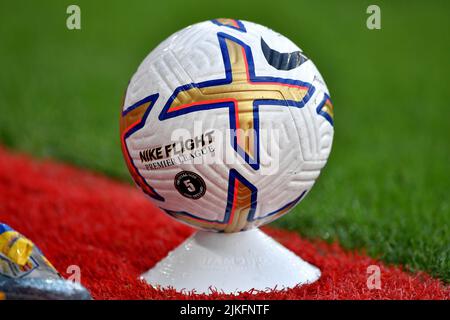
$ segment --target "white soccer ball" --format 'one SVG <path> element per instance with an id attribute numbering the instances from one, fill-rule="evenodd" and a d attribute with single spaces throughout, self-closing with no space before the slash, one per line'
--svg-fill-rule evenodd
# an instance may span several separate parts
<path id="1" fill-rule="evenodd" d="M 263 26 L 251 22 L 229 19 L 215 19 L 190 26 L 174 34 L 164 41 L 145 58 L 129 83 L 122 108 L 120 123 L 122 149 L 128 167 L 136 183 L 155 204 L 176 219 L 201 229 L 224 232 L 236 232 L 246 230 L 273 221 L 286 213 L 305 197 L 314 184 L 330 153 L 333 136 L 333 109 L 324 80 L 311 60 L 289 39 Z"/>

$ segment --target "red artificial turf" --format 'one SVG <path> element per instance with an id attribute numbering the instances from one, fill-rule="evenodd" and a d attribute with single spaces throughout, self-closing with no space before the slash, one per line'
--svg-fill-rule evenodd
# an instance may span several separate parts
<path id="1" fill-rule="evenodd" d="M 192 233 L 192 229 L 171 219 L 150 203 L 139 190 L 130 185 L 114 181 L 93 173 L 50 161 L 35 161 L 27 156 L 11 153 L 0 147 L 0 221 L 8 224 L 34 241 L 63 275 L 70 276 L 66 271 L 69 265 L 78 265 L 81 269 L 81 280 L 96 299 L 310 299 L 450 299 L 450 288 L 424 273 L 412 274 L 402 271 L 400 267 L 388 266 L 361 253 L 345 251 L 337 243 L 329 244 L 322 241 L 311 241 L 303 239 L 295 233 L 269 228 L 262 229 L 285 246 L 322 270 L 322 276 L 318 282 L 289 290 L 253 294 L 248 292 L 235 296 L 216 293 L 209 295 L 183 294 L 172 290 L 156 290 L 137 279 L 140 274 L 150 268 Z M 378 265 L 381 269 L 381 289 L 367 289 L 368 265 Z"/>

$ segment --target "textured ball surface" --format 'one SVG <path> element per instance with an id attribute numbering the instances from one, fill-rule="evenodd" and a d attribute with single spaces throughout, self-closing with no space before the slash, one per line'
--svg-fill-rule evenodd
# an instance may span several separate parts
<path id="1" fill-rule="evenodd" d="M 331 149 L 333 134 L 333 109 L 325 83 L 312 61 L 289 39 L 263 26 L 251 22 L 229 19 L 215 19 L 190 26 L 174 34 L 164 41 L 145 58 L 129 83 L 121 112 L 120 125 L 122 150 L 128 167 L 137 185 L 162 209 L 176 219 L 201 229 L 229 232 L 241 231 L 270 222 L 285 214 L 309 192 L 325 164 Z"/>

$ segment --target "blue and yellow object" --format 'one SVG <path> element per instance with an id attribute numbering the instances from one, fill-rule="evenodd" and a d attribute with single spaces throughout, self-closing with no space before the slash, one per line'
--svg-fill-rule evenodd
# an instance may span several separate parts
<path id="1" fill-rule="evenodd" d="M 0 224 L 0 253 L 1 253 L 12 261 L 20 266 L 26 265 L 32 252 L 34 246 L 32 242 L 5 224 Z"/>
<path id="2" fill-rule="evenodd" d="M 64 279 L 36 246 L 28 239 L 7 225 L 0 223 L 0 300 L 19 299 L 74 299 L 78 300 L 91 299 L 89 292 L 80 284 L 70 281 Z"/>

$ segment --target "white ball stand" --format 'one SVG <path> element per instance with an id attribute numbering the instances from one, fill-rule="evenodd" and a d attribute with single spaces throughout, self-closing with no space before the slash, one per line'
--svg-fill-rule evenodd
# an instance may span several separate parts
<path id="1" fill-rule="evenodd" d="M 258 229 L 235 233 L 218 233 L 201 231 L 197 232 L 172 251 L 151 269 L 143 274 L 141 278 L 154 287 L 166 288 L 171 287 L 179 291 L 190 291 L 194 290 L 198 293 L 211 293 L 211 288 L 220 292 L 236 294 L 242 291 L 253 289 L 264 291 L 275 288 L 279 290 L 309 283 L 316 281 L 321 274 L 319 269 L 306 262 Z"/>

